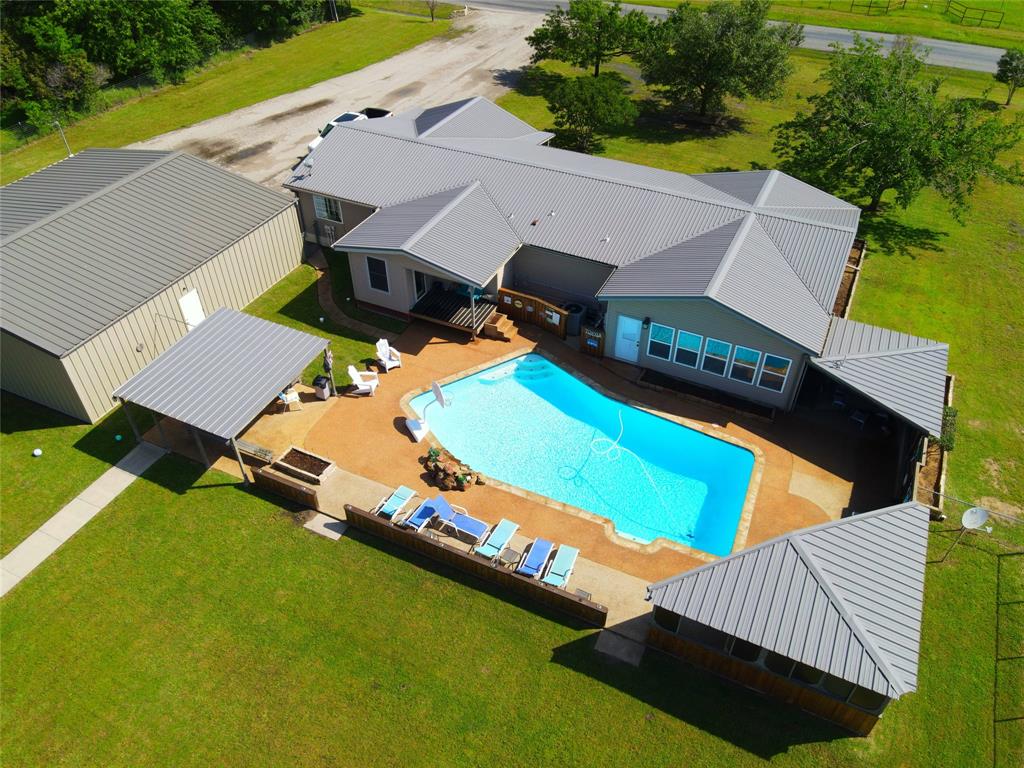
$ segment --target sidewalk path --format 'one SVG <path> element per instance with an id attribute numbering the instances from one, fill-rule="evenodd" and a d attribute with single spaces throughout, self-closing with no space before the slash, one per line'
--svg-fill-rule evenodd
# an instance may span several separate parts
<path id="1" fill-rule="evenodd" d="M 162 449 L 149 443 L 141 443 L 120 460 L 115 466 L 108 470 L 0 561 L 0 598 L 5 594 L 77 532 L 157 460 L 165 453 Z"/>

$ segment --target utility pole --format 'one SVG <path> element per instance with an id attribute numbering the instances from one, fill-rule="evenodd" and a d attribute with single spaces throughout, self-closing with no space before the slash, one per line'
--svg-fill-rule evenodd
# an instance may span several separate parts
<path id="1" fill-rule="evenodd" d="M 71 150 L 61 126 L 60 121 L 54 121 L 53 124 L 59 132 L 65 146 L 67 153 L 68 157 L 72 156 Z"/>

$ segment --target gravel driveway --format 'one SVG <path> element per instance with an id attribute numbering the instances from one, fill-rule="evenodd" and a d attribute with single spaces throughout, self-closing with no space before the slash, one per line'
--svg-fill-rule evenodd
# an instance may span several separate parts
<path id="1" fill-rule="evenodd" d="M 529 61 L 530 50 L 524 39 L 542 18 L 537 13 L 491 10 L 470 12 L 469 16 L 454 23 L 464 33 L 451 39 L 438 38 L 360 70 L 129 146 L 140 148 L 177 149 L 188 151 L 273 188 L 284 182 L 290 168 L 305 154 L 305 148 L 323 125 L 340 112 L 379 105 L 397 111 L 420 105 L 432 105 L 480 94 L 493 99 L 505 92 L 510 78 Z"/>

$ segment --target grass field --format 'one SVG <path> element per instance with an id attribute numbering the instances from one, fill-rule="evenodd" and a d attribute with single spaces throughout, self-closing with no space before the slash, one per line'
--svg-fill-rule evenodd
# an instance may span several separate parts
<path id="1" fill-rule="evenodd" d="M 4 667 L 0 708 L 5 766 L 67 765 L 420 765 L 755 766 L 771 756 L 773 765 L 817 767 L 874 766 L 989 765 L 991 744 L 994 558 L 972 547 L 961 547 L 942 565 L 929 566 L 920 690 L 892 706 L 869 739 L 859 739 L 650 652 L 639 670 L 603 661 L 591 651 L 594 634 L 495 595 L 452 573 L 403 556 L 356 533 L 333 543 L 300 529 L 275 503 L 239 490 L 234 479 L 173 457 L 162 460 L 4 600 L 1 645 Z M 951 540 L 933 535 L 936 555 Z"/>
<path id="2" fill-rule="evenodd" d="M 960 409 L 958 443 L 950 461 L 950 493 L 969 500 L 995 499 L 1022 508 L 1024 499 L 1024 382 L 1007 371 L 1024 370 L 1024 344 L 1016 343 L 1024 329 L 1024 189 L 982 181 L 964 227 L 954 221 L 936 195 L 927 191 L 907 211 L 891 206 L 875 217 L 863 217 L 860 231 L 869 243 L 868 257 L 853 304 L 852 318 L 947 342 L 951 345 L 950 370 L 956 375 L 955 404 Z M 685 172 L 699 172 L 774 167 L 772 127 L 786 119 L 821 85 L 815 82 L 828 54 L 800 51 L 794 57 L 796 72 L 780 101 L 731 104 L 736 130 L 695 131 L 641 118 L 637 125 L 605 140 L 605 156 Z M 554 129 L 543 94 L 557 76 L 571 71 L 562 64 L 545 64 L 541 72 L 525 79 L 521 91 L 504 96 L 500 104 L 539 129 Z M 981 96 L 991 79 L 982 74 L 945 69 L 946 92 L 959 96 Z M 635 69 L 620 60 L 611 66 L 635 81 Z M 637 84 L 638 97 L 647 95 Z"/>
<path id="3" fill-rule="evenodd" d="M 65 133 L 73 152 L 87 147 L 113 147 L 140 141 L 365 67 L 449 31 L 451 22 L 442 19 L 431 24 L 428 18 L 368 9 L 337 24 L 327 24 L 270 47 L 249 51 L 200 72 L 181 85 L 165 87 L 68 127 Z M 53 134 L 3 154 L 0 179 L 4 185 L 66 156 L 59 135 Z"/>
<path id="4" fill-rule="evenodd" d="M 975 18 L 980 10 L 988 11 L 985 27 L 975 24 L 959 24 L 954 17 L 943 12 L 946 6 L 946 0 L 907 0 L 904 8 L 892 10 L 885 14 L 869 14 L 852 10 L 850 0 L 773 0 L 768 16 L 772 19 L 795 22 L 800 24 L 837 27 L 875 32 L 885 32 L 1003 48 L 1024 45 L 1024 3 L 1019 0 L 964 0 L 964 4 L 973 9 L 967 18 Z M 635 4 L 674 8 L 679 4 L 679 0 L 635 0 Z M 995 29 L 993 12 L 1003 12 L 1001 25 Z M 691 4 L 699 6 L 707 4 L 711 0 L 691 0 Z M 884 0 L 874 0 L 876 10 Z M 862 8 L 866 6 L 866 0 L 859 3 Z"/>

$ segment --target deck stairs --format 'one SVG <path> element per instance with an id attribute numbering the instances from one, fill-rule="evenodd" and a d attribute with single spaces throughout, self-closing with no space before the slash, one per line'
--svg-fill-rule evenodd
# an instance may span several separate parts
<path id="1" fill-rule="evenodd" d="M 505 314 L 498 312 L 494 312 L 485 324 L 483 328 L 483 336 L 490 338 L 505 341 L 510 341 L 513 333 L 513 321 Z"/>

